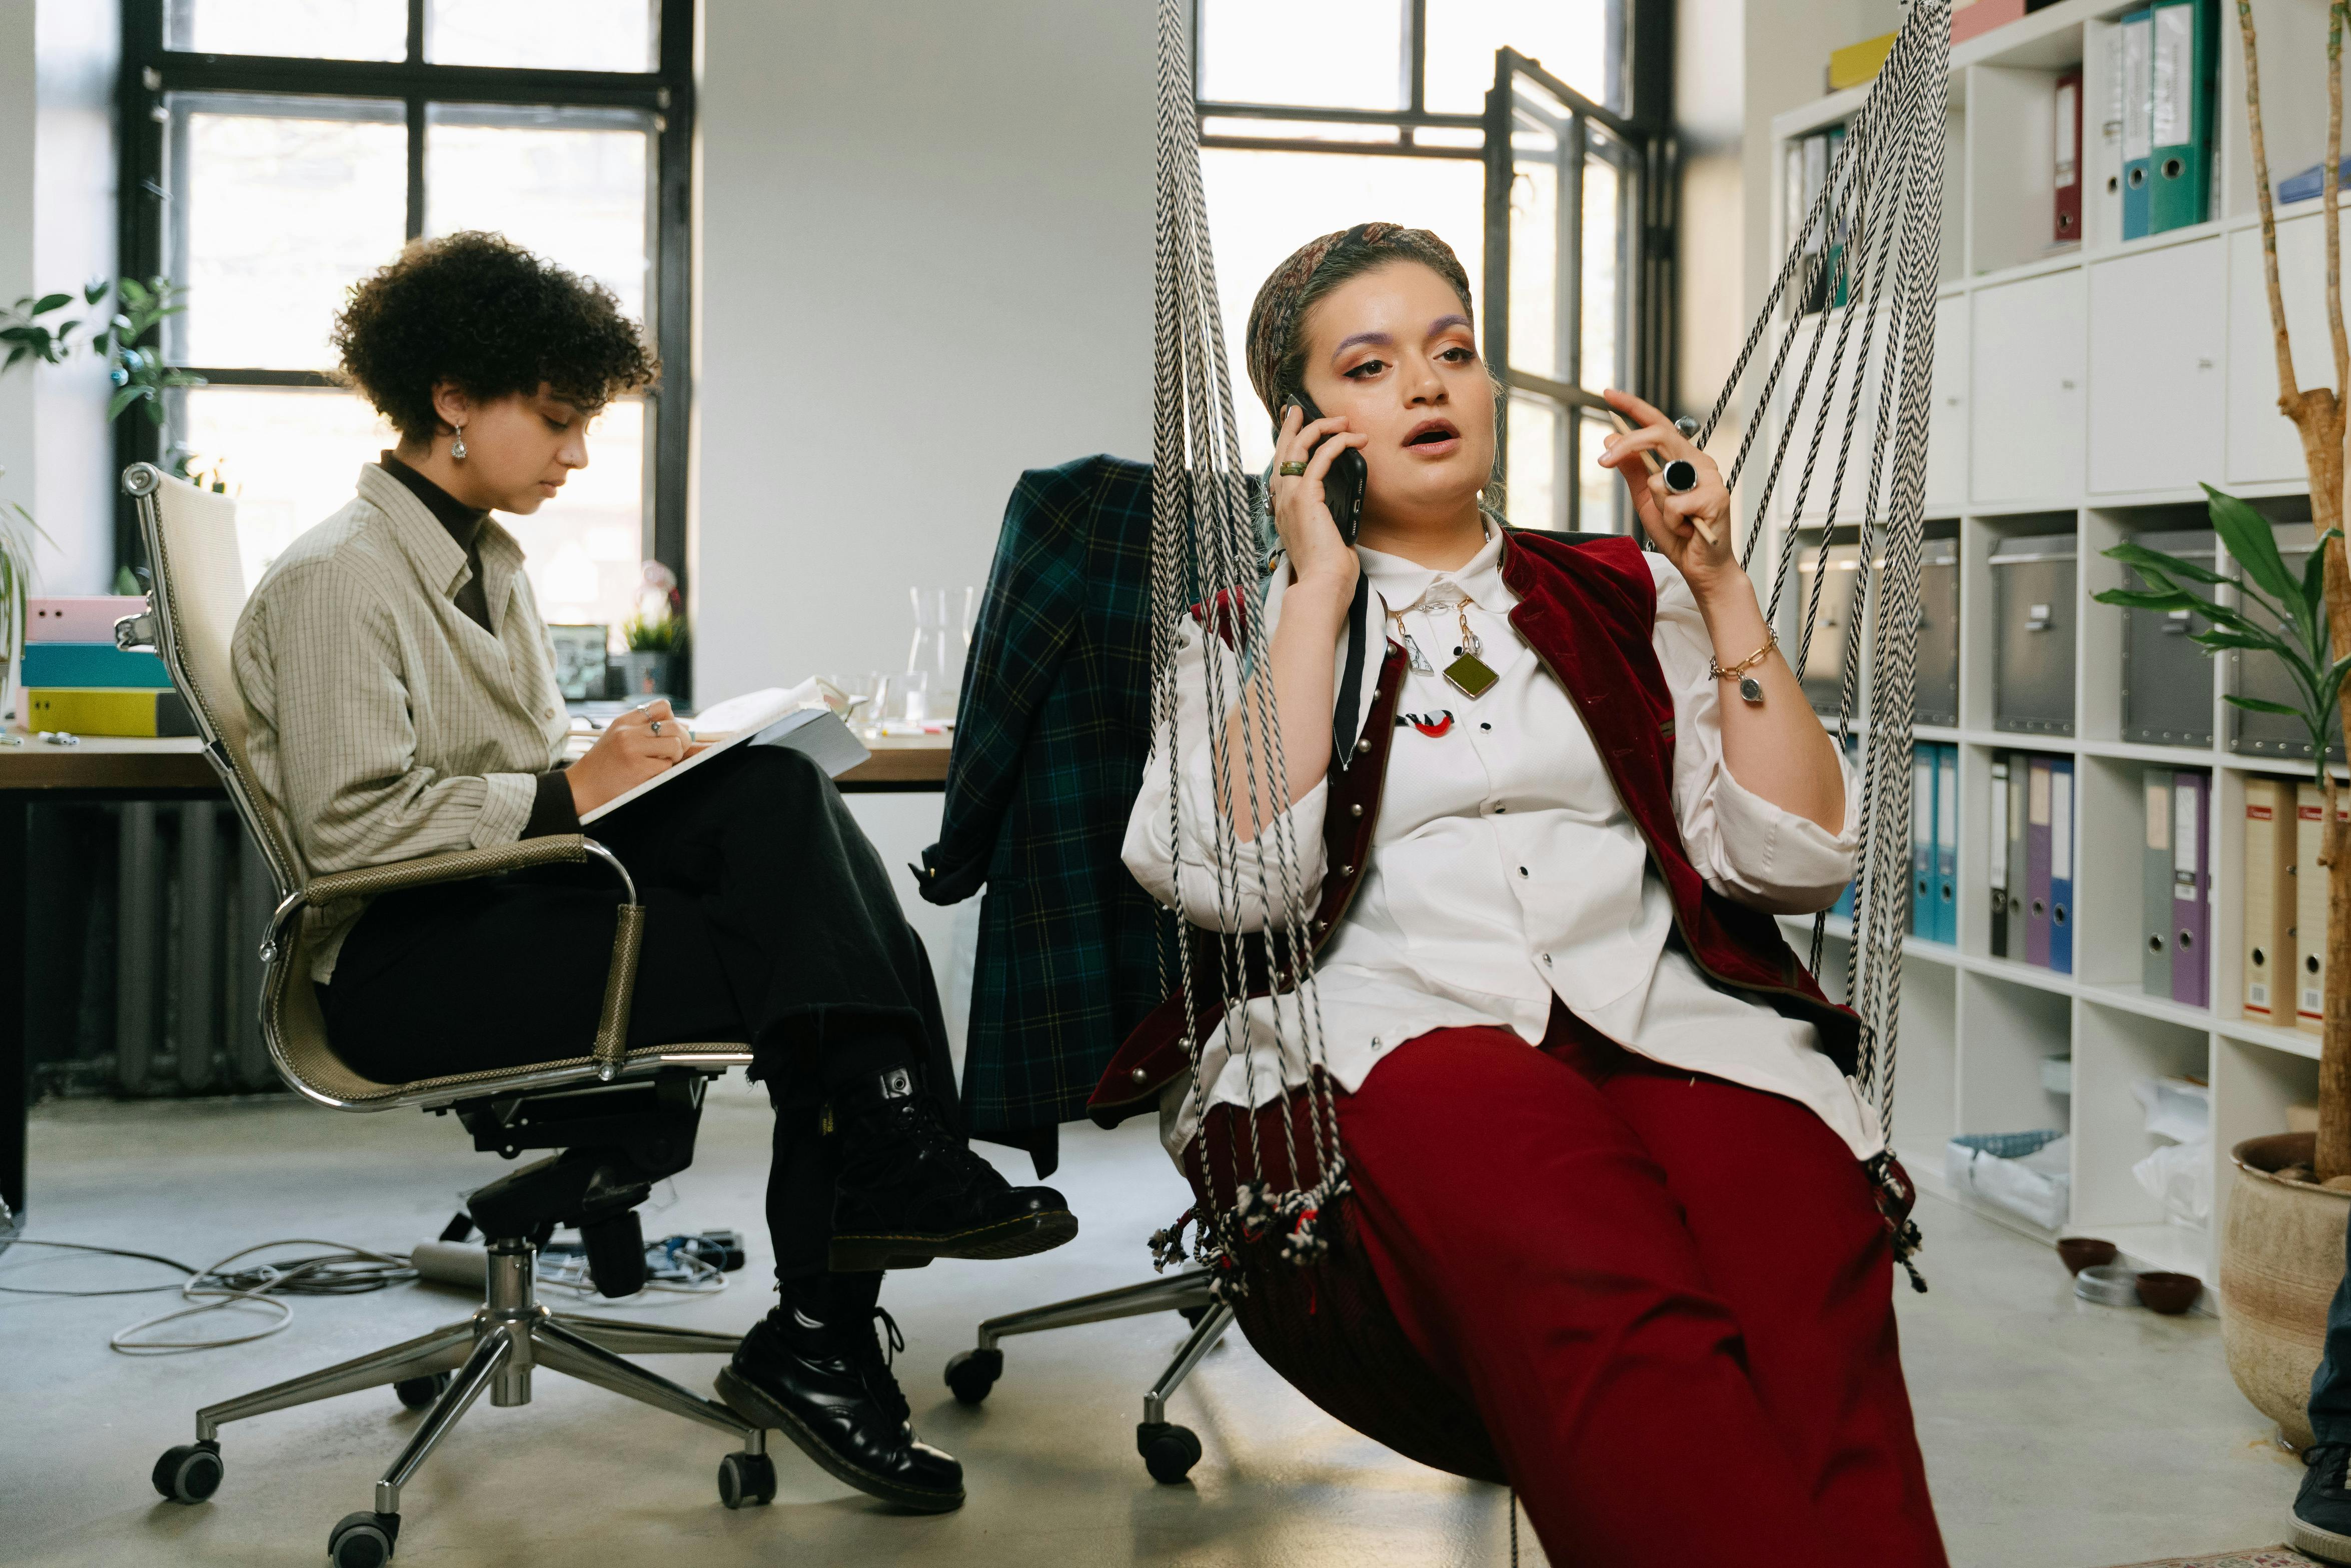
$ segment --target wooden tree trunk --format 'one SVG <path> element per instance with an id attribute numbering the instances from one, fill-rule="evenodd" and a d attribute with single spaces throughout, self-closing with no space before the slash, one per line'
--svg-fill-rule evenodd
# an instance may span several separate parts
<path id="1" fill-rule="evenodd" d="M 2338 0 L 2330 5 L 2327 60 L 2328 130 L 2322 166 L 2325 253 L 2325 293 L 2335 373 L 2335 388 L 2299 389 L 2296 382 L 2279 276 L 2273 195 L 2266 157 L 2255 27 L 2251 0 L 2236 0 L 2246 76 L 2250 138 L 2262 225 L 2264 269 L 2280 387 L 2279 408 L 2295 425 L 2304 451 L 2314 528 L 2321 538 L 2343 522 L 2346 423 L 2341 390 L 2351 385 L 2351 341 L 2346 339 L 2340 288 L 2339 174 L 2342 116 L 2341 50 L 2351 5 Z M 2351 834 L 2335 820 L 2336 784 L 2322 744 L 2315 764 L 2326 800 L 2321 861 L 2328 874 L 2325 988 L 2315 1164 L 2321 1178 L 2351 1174 Z M 2339 538 L 2323 547 L 2328 640 L 2333 650 L 2351 650 L 2351 570 Z M 2351 685 L 2336 696 L 2340 717 L 2351 734 Z"/>

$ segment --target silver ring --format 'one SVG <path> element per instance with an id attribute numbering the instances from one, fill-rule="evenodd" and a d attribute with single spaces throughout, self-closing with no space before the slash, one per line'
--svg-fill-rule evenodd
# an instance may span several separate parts
<path id="1" fill-rule="evenodd" d="M 1670 493 L 1684 494 L 1695 488 L 1698 482 L 1698 476 L 1694 465 L 1687 460 L 1676 459 L 1667 463 L 1663 473 L 1666 486 Z"/>
<path id="2" fill-rule="evenodd" d="M 649 733 L 657 737 L 661 734 L 663 720 L 656 718 L 652 721 L 649 727 Z"/>

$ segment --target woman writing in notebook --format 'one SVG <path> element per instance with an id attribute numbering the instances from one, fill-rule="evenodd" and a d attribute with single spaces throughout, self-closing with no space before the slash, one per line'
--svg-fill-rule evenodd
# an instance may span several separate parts
<path id="1" fill-rule="evenodd" d="M 1857 1026 L 1803 974 L 1770 915 L 1827 907 L 1852 873 L 1858 793 L 1777 650 L 1732 547 L 1730 501 L 1713 464 L 1646 402 L 1608 394 L 1636 429 L 1606 444 L 1647 539 L 1518 533 L 1480 500 L 1494 466 L 1497 389 L 1476 349 L 1468 278 L 1449 246 L 1426 232 L 1374 223 L 1310 243 L 1265 282 L 1249 318 L 1247 368 L 1278 429 L 1270 502 L 1282 549 L 1262 601 L 1282 750 L 1255 779 L 1229 764 L 1246 752 L 1205 693 L 1243 691 L 1238 657 L 1206 612 L 1184 622 L 1176 685 L 1184 755 L 1154 754 L 1126 838 L 1126 862 L 1150 891 L 1212 928 L 1237 887 L 1250 927 L 1259 843 L 1293 843 L 1316 937 L 1320 1027 L 1350 1186 L 1324 1274 L 1283 1298 L 1282 1261 L 1266 1263 L 1238 1307 L 1252 1339 L 1311 1396 L 1411 1451 L 1448 1452 L 1427 1434 L 1481 1430 L 1495 1466 L 1518 1490 L 1552 1561 L 1598 1563 L 1942 1564 L 1896 1344 L 1890 1284 L 1899 1178 L 1850 1079 Z M 1254 1071 L 1221 1026 L 1203 1028 L 1196 1101 L 1177 1009 L 1131 1038 L 1095 1093 L 1098 1120 L 1159 1106 L 1169 1145 L 1198 1184 L 1244 1164 L 1251 1117 L 1276 1159 L 1307 1160 L 1278 1115 L 1306 1071 Z M 1366 465 L 1359 536 L 1351 546 L 1333 523 L 1324 483 L 1343 449 Z M 1332 718 L 1350 665 L 1349 617 L 1359 576 L 1371 586 L 1360 703 Z M 1259 1061 L 1281 1048 L 1271 998 L 1259 997 L 1240 1024 Z M 1246 862 L 1220 883 L 1217 814 Z M 1677 491 L 1642 454 L 1687 463 Z M 1380 1389 L 1415 1391 L 1410 1407 L 1379 1409 Z"/>
<path id="2" fill-rule="evenodd" d="M 301 861 L 303 878 L 580 829 L 580 818 L 680 762 L 693 743 L 663 700 L 620 716 L 567 768 L 568 716 L 518 543 L 490 514 L 534 514 L 587 462 L 586 426 L 611 400 L 649 385 L 655 363 L 608 292 L 486 233 L 421 242 L 355 289 L 334 331 L 347 377 L 400 433 L 398 445 L 360 471 L 357 497 L 275 559 L 244 610 L 233 643 L 256 775 Z M 1013 1188 L 964 1145 L 932 970 L 876 856 L 826 775 L 799 752 L 747 746 L 702 765 L 595 823 L 595 836 L 630 868 L 647 912 L 627 1044 L 747 1040 L 778 1112 L 767 1205 L 783 1303 L 747 1336 L 720 1388 L 741 1415 L 785 1431 L 835 1477 L 905 1507 L 936 1512 L 963 1501 L 960 1466 L 914 1439 L 877 1333 L 880 1237 L 893 1254 L 1007 1257 L 1059 1245 L 1076 1225 L 1050 1188 Z M 392 893 L 320 912 L 314 970 L 335 1051 L 357 1071 L 391 1083 L 581 1055 L 595 1031 L 619 894 L 609 883 L 569 866 Z"/>

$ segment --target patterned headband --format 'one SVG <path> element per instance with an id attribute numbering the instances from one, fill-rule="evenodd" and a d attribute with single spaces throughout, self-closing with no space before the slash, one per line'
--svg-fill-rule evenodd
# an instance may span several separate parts
<path id="1" fill-rule="evenodd" d="M 1328 262 L 1343 251 L 1366 247 L 1386 252 L 1400 259 L 1418 259 L 1432 266 L 1466 291 L 1466 276 L 1452 248 L 1433 233 L 1394 223 L 1374 222 L 1324 235 L 1296 250 L 1268 277 L 1256 296 L 1247 326 L 1247 371 L 1259 398 L 1279 425 L 1281 412 L 1277 401 L 1278 367 L 1289 352 L 1313 282 Z"/>

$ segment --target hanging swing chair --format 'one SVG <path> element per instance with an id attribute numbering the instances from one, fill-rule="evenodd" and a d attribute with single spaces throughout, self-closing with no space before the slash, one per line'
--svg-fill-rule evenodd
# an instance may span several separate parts
<path id="1" fill-rule="evenodd" d="M 1950 0 L 1917 0 L 1802 222 L 1729 378 L 1692 438 L 1706 446 L 1752 370 L 1761 370 L 1748 421 L 1727 479 L 1751 517 L 1739 550 L 1751 575 L 1770 571 L 1765 619 L 1778 627 L 1802 519 L 1857 517 L 1860 563 L 1850 624 L 1870 630 L 1844 640 L 1834 736 L 1863 737 L 1862 800 L 1845 1001 L 1859 1019 L 1857 1085 L 1891 1144 L 1902 937 L 1907 922 L 1912 706 L 1948 81 Z M 1317 1002 L 1314 954 L 1338 913 L 1309 904 L 1286 813 L 1261 844 L 1242 846 L 1231 823 L 1213 812 L 1217 922 L 1170 945 L 1168 1001 L 1188 1063 L 1194 1135 L 1183 1158 L 1196 1195 L 1189 1254 L 1181 1223 L 1152 1239 L 1159 1268 L 1193 1256 L 1263 1358 L 1329 1414 L 1413 1459 L 1478 1479 L 1505 1479 L 1478 1414 L 1413 1351 L 1384 1301 L 1356 1236 Z M 1180 756 L 1177 653 L 1182 627 L 1196 611 L 1213 618 L 1247 671 L 1268 656 L 1270 633 L 1258 613 L 1267 565 L 1241 458 L 1201 181 L 1196 118 L 1182 0 L 1160 0 L 1158 27 L 1152 599 L 1154 745 Z M 1219 659 L 1192 664 L 1212 716 L 1244 705 L 1228 760 L 1221 727 L 1208 737 L 1217 768 L 1231 768 L 1251 796 L 1281 773 L 1280 716 L 1263 681 L 1231 689 Z M 1212 1045 L 1256 1074 L 1257 1031 L 1242 1023 L 1248 1002 L 1267 996 L 1284 1078 L 1301 1088 L 1254 1111 L 1207 1103 L 1202 1056 Z M 1896 1252 L 1918 1289 L 1909 1192 L 1888 1152 L 1871 1164 Z M 1825 574 L 1816 570 L 1794 612 L 1793 665 L 1805 668 Z M 1354 826 L 1333 778 L 1332 863 L 1353 857 Z M 1809 967 L 1820 967 L 1826 916 L 1813 925 Z M 1243 907 L 1267 910 L 1261 931 L 1243 932 Z M 1824 562 L 1834 530 L 1821 527 L 1815 555 Z"/>

